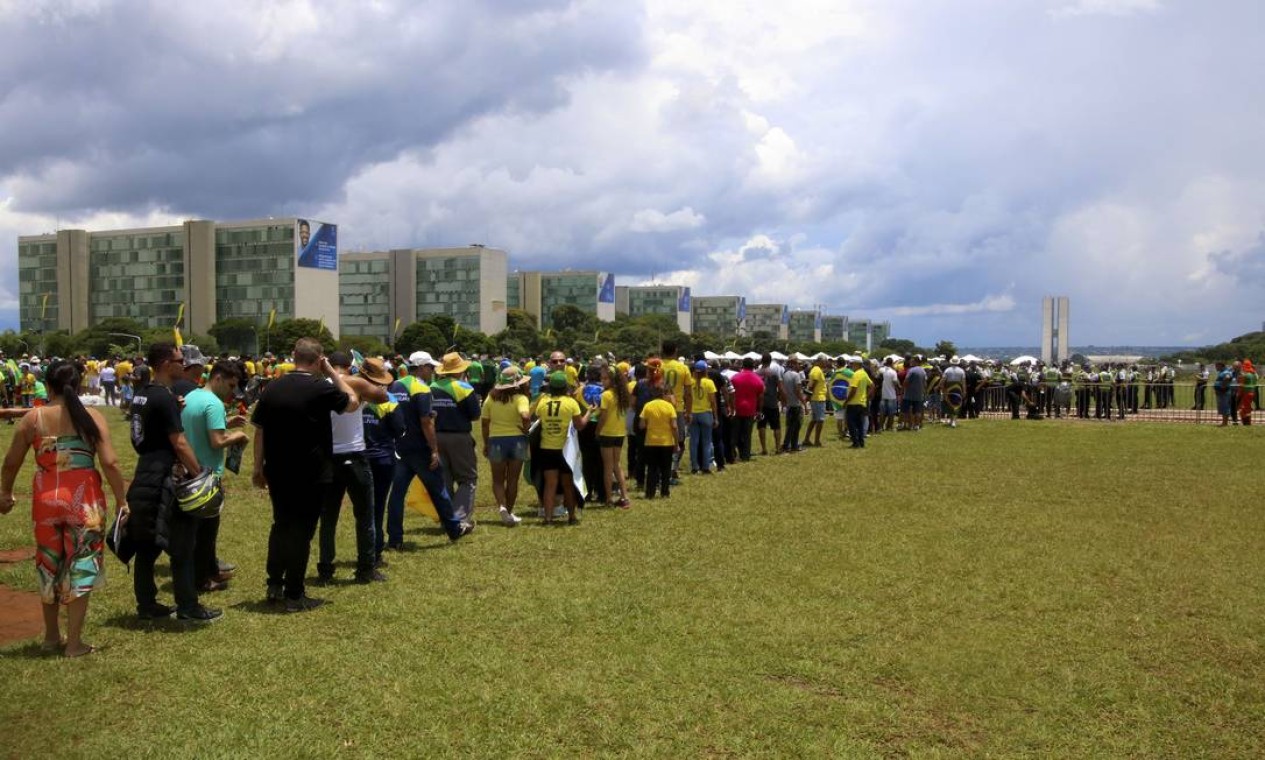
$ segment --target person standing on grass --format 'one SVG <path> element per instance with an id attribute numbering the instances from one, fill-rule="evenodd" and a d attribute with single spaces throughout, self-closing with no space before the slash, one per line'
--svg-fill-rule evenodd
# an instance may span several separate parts
<path id="1" fill-rule="evenodd" d="M 849 383 L 848 393 L 845 399 L 845 417 L 852 448 L 864 448 L 866 444 L 866 428 L 870 399 L 873 395 L 874 386 L 869 375 L 865 370 L 861 358 L 855 358 L 850 362 L 853 373 Z"/>
<path id="2" fill-rule="evenodd" d="M 473 424 L 481 415 L 480 400 L 472 385 L 463 379 L 470 363 L 454 351 L 444 356 L 440 367 L 435 370 L 436 379 L 430 383 L 432 409 L 442 469 L 447 489 L 452 496 L 455 517 L 473 527 L 475 523 L 474 504 L 478 475 L 477 459 L 473 435 Z"/>
<path id="3" fill-rule="evenodd" d="M 707 375 L 708 366 L 706 360 L 697 360 L 694 365 L 694 386 L 689 437 L 692 474 L 711 474 L 713 454 L 712 437 L 714 428 L 719 425 L 718 419 L 719 413 L 715 383 Z"/>
<path id="4" fill-rule="evenodd" d="M 630 507 L 629 494 L 620 456 L 621 451 L 626 435 L 626 415 L 632 405 L 628 385 L 618 368 L 608 366 L 602 376 L 604 388 L 600 397 L 597 437 L 603 468 L 603 479 L 608 506 L 626 509 Z M 614 498 L 616 485 L 618 489 L 619 499 Z"/>
<path id="5" fill-rule="evenodd" d="M 1242 361 L 1239 379 L 1239 421 L 1246 426 L 1251 425 L 1251 418 L 1257 393 L 1258 379 L 1253 362 L 1245 357 Z"/>
<path id="6" fill-rule="evenodd" d="M 678 417 L 676 431 L 678 436 L 677 447 L 672 459 L 671 477 L 674 485 L 679 485 L 679 469 L 685 435 L 691 418 L 693 383 L 693 376 L 690 370 L 677 356 L 677 345 L 672 342 L 664 342 L 662 349 L 664 387 L 670 400 L 677 412 Z"/>
<path id="7" fill-rule="evenodd" d="M 361 411 L 365 445 L 365 457 L 369 464 L 373 483 L 374 541 L 374 569 L 386 568 L 387 563 L 382 556 L 385 546 L 385 528 L 386 512 L 396 459 L 395 440 L 401 431 L 396 421 L 395 410 L 398 404 L 387 391 L 387 401 L 382 403 L 362 404 Z M 394 377 L 381 358 L 368 358 L 361 364 L 361 374 L 378 384 L 385 384 L 389 388 L 394 382 Z"/>
<path id="8" fill-rule="evenodd" d="M 543 475 L 543 484 L 541 498 L 545 525 L 553 522 L 557 490 L 561 484 L 569 524 L 577 523 L 577 496 L 574 485 L 574 474 L 565 460 L 564 451 L 572 426 L 577 433 L 587 425 L 587 413 L 569 392 L 569 383 L 565 371 L 555 371 L 549 377 L 546 394 L 541 397 L 536 407 L 536 414 L 541 424 L 541 435 L 539 468 Z"/>
<path id="9" fill-rule="evenodd" d="M 781 407 L 784 400 L 781 384 L 783 368 L 773 360 L 770 353 L 763 353 L 761 360 L 761 367 L 758 373 L 765 384 L 757 425 L 761 456 L 769 455 L 766 440 L 766 428 L 771 428 L 773 432 L 774 454 L 780 454 L 782 450 Z"/>
<path id="10" fill-rule="evenodd" d="M 133 447 L 139 456 L 128 496 L 131 513 L 126 528 L 128 540 L 136 550 L 133 574 L 138 617 L 145 620 L 171 616 L 172 609 L 156 602 L 157 588 L 154 578 L 155 562 L 165 548 L 171 559 L 172 584 L 178 618 L 195 622 L 207 622 L 220 618 L 222 611 L 203 607 L 199 602 L 196 581 L 196 546 L 199 519 L 185 514 L 175 506 L 173 469 L 178 462 L 190 477 L 201 471 L 201 466 L 184 433 L 179 403 L 171 388 L 183 375 L 183 356 L 180 348 L 171 343 L 157 343 L 150 346 L 147 364 L 152 374 L 150 383 L 136 391 L 131 406 L 131 435 Z"/>
<path id="11" fill-rule="evenodd" d="M 893 359 L 889 356 L 884 359 L 882 368 L 880 372 L 881 404 L 880 411 L 881 415 L 880 428 L 887 431 L 891 431 L 899 412 L 898 392 L 899 382 L 897 373 L 893 366 Z"/>
<path id="12" fill-rule="evenodd" d="M 964 389 L 968 387 L 967 373 L 960 366 L 960 357 L 954 356 L 949 361 L 949 366 L 944 370 L 942 378 L 942 386 L 946 394 L 957 394 L 956 398 L 948 401 L 950 412 L 948 416 L 950 427 L 956 427 L 959 414 L 958 409 L 969 400 Z"/>
<path id="13" fill-rule="evenodd" d="M 102 487 L 102 472 L 115 500 L 116 520 L 127 516 L 129 509 L 121 473 L 104 418 L 98 411 L 85 408 L 77 396 L 79 379 L 76 367 L 70 362 L 54 362 L 46 375 L 51 403 L 26 415 L 18 422 L 0 473 L 0 514 L 8 514 L 16 504 L 12 488 L 29 449 L 34 449 L 36 465 L 32 487 L 32 518 L 37 549 L 35 557 L 44 622 L 43 652 L 60 652 L 67 657 L 79 657 L 95 650 L 81 639 L 91 592 L 104 582 L 104 539 L 107 523 L 107 503 Z M 67 640 L 61 641 L 59 617 L 62 605 L 67 608 Z"/>
<path id="14" fill-rule="evenodd" d="M 375 486 L 366 448 L 364 417 L 359 406 L 388 402 L 386 387 L 393 381 L 387 373 L 375 374 L 363 370 L 359 375 L 351 375 L 351 357 L 341 350 L 330 355 L 329 362 L 335 371 L 354 392 L 358 405 L 349 405 L 343 413 L 331 412 L 332 449 L 334 456 L 333 479 L 326 493 L 319 522 L 318 582 L 327 583 L 333 580 L 336 549 L 336 530 L 344 495 L 349 496 L 352 502 L 357 552 L 355 583 L 365 584 L 387 579 L 375 566 L 376 527 L 374 520 L 374 494 Z"/>
<path id="15" fill-rule="evenodd" d="M 731 384 L 734 389 L 734 408 L 736 432 L 735 446 L 739 460 L 743 462 L 751 461 L 752 428 L 759 409 L 760 400 L 764 392 L 764 382 L 754 370 L 755 366 L 754 359 L 744 358 L 742 362 L 742 370 L 731 379 Z"/>
<path id="16" fill-rule="evenodd" d="M 110 358 L 100 370 L 100 383 L 103 390 L 105 404 L 109 406 L 115 406 L 117 402 L 116 385 L 117 387 L 117 371 L 114 360 Z"/>
<path id="17" fill-rule="evenodd" d="M 782 394 L 786 407 L 786 428 L 781 450 L 788 452 L 798 452 L 803 450 L 799 437 L 803 422 L 805 402 L 803 388 L 804 376 L 799 370 L 799 361 L 791 357 L 781 379 Z M 718 463 L 722 457 L 717 457 Z"/>
<path id="18" fill-rule="evenodd" d="M 903 393 L 901 405 L 902 422 L 906 430 L 917 431 L 921 429 L 923 418 L 927 380 L 926 372 L 922 365 L 923 359 L 922 355 L 915 355 L 912 359 L 903 382 Z"/>
<path id="19" fill-rule="evenodd" d="M 245 425 L 245 419 L 236 416 L 229 421 L 225 408 L 233 400 L 241 380 L 241 365 L 227 361 L 219 361 L 213 365 L 207 387 L 190 391 L 185 397 L 180 419 L 187 438 L 201 467 L 213 471 L 218 478 L 223 476 L 226 448 L 237 445 L 246 445 L 249 436 L 237 429 Z M 219 515 L 197 520 L 194 579 L 199 592 L 214 592 L 227 588 L 227 581 L 231 574 L 222 574 L 216 556 L 220 519 Z"/>
<path id="20" fill-rule="evenodd" d="M 678 417 L 674 406 L 664 399 L 665 389 L 655 385 L 651 389 L 651 399 L 646 403 L 639 416 L 639 425 L 645 434 L 645 442 L 642 451 L 647 467 L 645 497 L 649 500 L 655 498 L 656 490 L 663 499 L 670 496 L 670 469 L 674 454 L 680 447 L 677 429 Z M 759 379 L 754 372 L 749 372 L 752 379 L 762 387 Z M 753 397 L 750 421 L 754 420 L 755 397 Z M 749 461 L 750 429 L 747 425 L 747 444 Z"/>
<path id="21" fill-rule="evenodd" d="M 514 514 L 521 472 L 528 455 L 528 441 L 527 432 L 530 421 L 530 411 L 528 398 L 530 379 L 514 364 L 501 370 L 487 398 L 483 403 L 481 415 L 481 428 L 484 456 L 489 462 L 492 478 L 492 488 L 502 523 L 509 527 L 517 526 L 522 519 Z"/>
<path id="22" fill-rule="evenodd" d="M 824 368 L 826 360 L 822 358 L 817 358 L 808 374 L 807 387 L 807 395 L 809 399 L 811 418 L 802 443 L 801 448 L 811 446 L 820 447 L 826 414 L 826 404 L 828 396 L 828 384 Z"/>
<path id="23" fill-rule="evenodd" d="M 269 383 L 254 410 L 252 421 L 255 427 L 253 482 L 256 487 L 268 490 L 273 516 L 267 551 L 267 601 L 284 603 L 286 612 L 294 613 L 312 610 L 324 601 L 306 596 L 305 580 L 312 541 L 327 495 L 334 481 L 333 434 L 329 416 L 359 405 L 354 391 L 323 354 L 321 344 L 310 337 L 297 340 L 293 352 L 294 369 Z"/>
<path id="24" fill-rule="evenodd" d="M 1216 373 L 1213 381 L 1214 395 L 1217 407 L 1217 411 L 1222 420 L 1219 426 L 1229 426 L 1231 411 L 1231 398 L 1230 389 L 1234 379 L 1232 370 L 1222 361 L 1216 361 L 1215 366 Z"/>
<path id="25" fill-rule="evenodd" d="M 471 528 L 455 517 L 453 504 L 442 473 L 431 403 L 431 392 L 428 384 L 438 363 L 426 351 L 416 351 L 407 358 L 408 373 L 390 386 L 389 393 L 397 406 L 394 413 L 401 432 L 395 443 L 397 460 L 394 467 L 387 511 L 387 538 L 386 549 L 402 551 L 404 511 L 407 493 L 414 478 L 420 480 L 432 502 L 445 532 L 453 543 L 471 532 Z"/>

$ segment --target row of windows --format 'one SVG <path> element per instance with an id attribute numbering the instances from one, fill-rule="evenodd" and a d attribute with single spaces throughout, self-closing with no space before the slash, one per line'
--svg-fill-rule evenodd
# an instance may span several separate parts
<path id="1" fill-rule="evenodd" d="M 217 229 L 215 236 L 217 247 L 230 244 L 266 243 L 284 241 L 294 241 L 294 228 L 290 225 L 271 225 L 263 227 L 232 229 Z"/>
<path id="2" fill-rule="evenodd" d="M 184 238 L 183 231 L 157 234 L 110 236 L 90 236 L 89 249 L 92 253 L 116 251 L 139 251 L 149 249 L 161 249 L 174 247 L 178 250 L 182 250 L 184 245 Z"/>
<path id="3" fill-rule="evenodd" d="M 264 299 L 282 299 L 292 295 L 292 288 L 267 285 L 251 285 L 247 286 L 236 286 L 217 289 L 217 300 L 222 300 L 228 302 L 243 300 Z"/>
<path id="4" fill-rule="evenodd" d="M 217 316 L 220 320 L 232 317 L 254 319 L 259 323 L 261 328 L 266 326 L 271 309 L 276 308 L 276 318 L 278 322 L 293 317 L 293 301 L 289 299 L 255 300 L 244 299 L 230 301 L 220 300 L 216 301 Z"/>
<path id="5" fill-rule="evenodd" d="M 172 283 L 162 281 L 177 279 L 169 277 L 156 277 L 154 278 L 130 278 L 119 280 L 106 280 L 90 292 L 88 300 L 92 304 L 113 304 L 167 302 L 177 303 L 184 297 L 180 282 Z"/>

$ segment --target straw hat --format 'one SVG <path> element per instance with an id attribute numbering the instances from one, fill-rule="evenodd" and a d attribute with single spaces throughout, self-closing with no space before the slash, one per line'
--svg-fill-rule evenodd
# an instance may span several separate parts
<path id="1" fill-rule="evenodd" d="M 470 362 L 462 358 L 458 352 L 451 352 L 444 355 L 441 366 L 436 370 L 436 374 L 441 375 L 458 375 L 465 371 L 469 366 Z"/>
<path id="2" fill-rule="evenodd" d="M 359 371 L 361 375 L 371 382 L 378 385 L 385 386 L 390 385 L 394 380 L 393 376 L 386 370 L 383 360 L 378 358 L 367 358 L 362 363 Z"/>

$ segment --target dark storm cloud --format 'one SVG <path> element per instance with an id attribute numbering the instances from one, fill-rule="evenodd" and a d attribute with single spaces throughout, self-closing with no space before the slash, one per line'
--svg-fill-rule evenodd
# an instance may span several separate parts
<path id="1" fill-rule="evenodd" d="M 0 176 L 10 176 L 16 210 L 66 214 L 161 207 L 225 218 L 283 210 L 297 211 L 339 198 L 347 178 L 368 163 L 386 160 L 406 150 L 426 150 L 472 120 L 491 112 L 543 112 L 567 102 L 566 78 L 591 70 L 627 67 L 642 59 L 637 14 L 606 4 L 575 9 L 561 2 L 484 1 L 431 7 L 406 2 L 361 12 L 358 3 L 310 19 L 300 11 L 279 19 L 263 13 L 200 19 L 212 6 L 122 3 L 60 23 L 38 12 L 0 24 L 0 62 L 10 75 L 0 98 L 0 118 L 6 125 L 6 139 L 0 143 Z"/>

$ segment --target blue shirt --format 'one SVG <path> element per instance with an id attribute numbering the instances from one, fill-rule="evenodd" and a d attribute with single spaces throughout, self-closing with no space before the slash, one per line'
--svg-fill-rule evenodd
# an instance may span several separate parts
<path id="1" fill-rule="evenodd" d="M 533 399 L 539 396 L 547 375 L 547 371 L 544 365 L 537 364 L 529 373 L 529 388 L 530 394 Z"/>
<path id="2" fill-rule="evenodd" d="M 1233 386 L 1234 380 L 1234 374 L 1232 369 L 1228 367 L 1218 372 L 1215 386 L 1216 390 L 1221 391 L 1229 390 Z"/>
<path id="3" fill-rule="evenodd" d="M 401 454 L 430 456 L 431 451 L 421 428 L 421 419 L 431 416 L 432 409 L 430 389 L 424 382 L 411 375 L 407 375 L 390 385 L 388 389 L 390 401 L 396 404 L 395 412 L 400 433 L 396 440 L 396 451 Z"/>
<path id="4" fill-rule="evenodd" d="M 213 471 L 218 475 L 222 475 L 224 470 L 225 449 L 212 447 L 210 439 L 210 430 L 226 430 L 226 415 L 224 403 L 209 389 L 201 388 L 189 392 L 185 397 L 184 409 L 181 413 L 181 421 L 188 441 L 200 465 Z"/>

